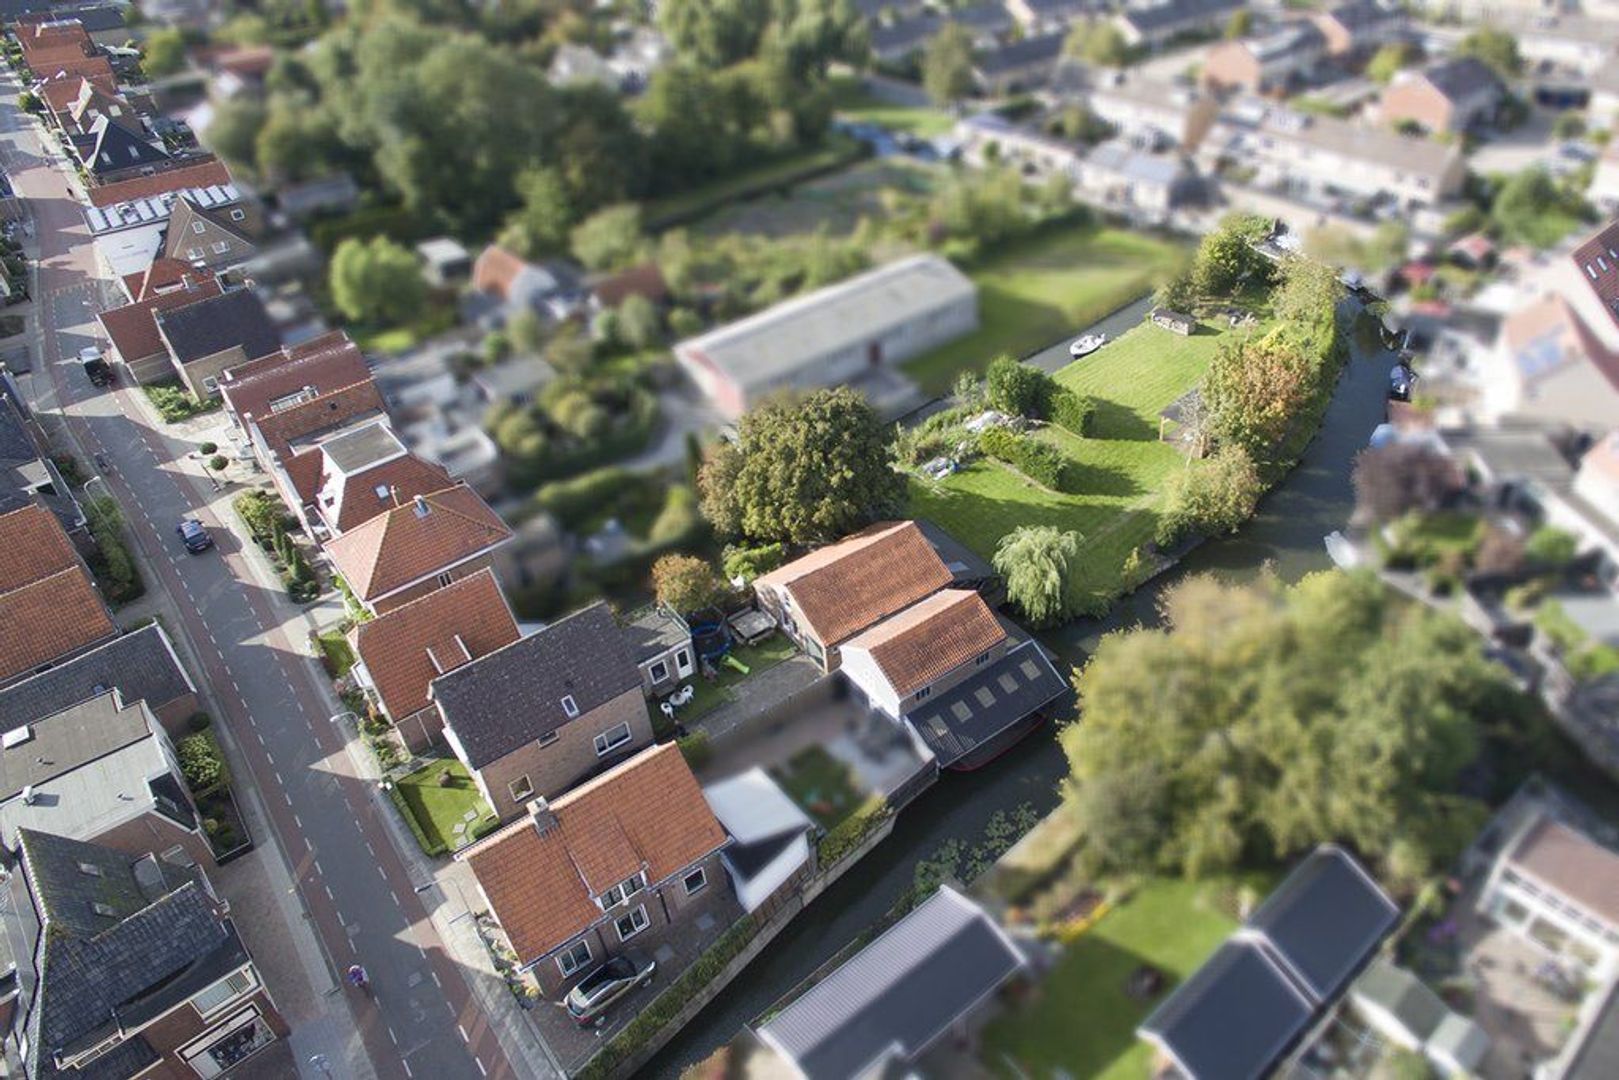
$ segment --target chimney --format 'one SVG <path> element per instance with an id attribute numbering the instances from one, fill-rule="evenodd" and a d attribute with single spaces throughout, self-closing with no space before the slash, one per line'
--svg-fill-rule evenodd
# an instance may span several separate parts
<path id="1" fill-rule="evenodd" d="M 548 801 L 545 797 L 538 797 L 528 802 L 527 809 L 536 830 L 539 834 L 543 835 L 557 826 L 558 820 L 554 812 L 550 809 Z"/>
<path id="2" fill-rule="evenodd" d="M 415 515 L 419 518 L 426 518 L 430 512 L 424 496 L 417 494 L 414 498 L 414 509 Z"/>

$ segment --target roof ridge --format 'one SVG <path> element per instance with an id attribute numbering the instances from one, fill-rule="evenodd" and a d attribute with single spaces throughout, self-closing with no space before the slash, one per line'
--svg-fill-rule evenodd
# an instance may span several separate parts
<path id="1" fill-rule="evenodd" d="M 408 611 L 429 601 L 438 600 L 442 602 L 444 595 L 474 582 L 480 582 L 486 577 L 494 579 L 493 568 L 485 566 L 471 574 L 454 580 L 448 585 L 408 601 L 376 617 L 357 624 L 356 633 L 363 632 L 364 628 L 382 623 L 385 619 Z"/>

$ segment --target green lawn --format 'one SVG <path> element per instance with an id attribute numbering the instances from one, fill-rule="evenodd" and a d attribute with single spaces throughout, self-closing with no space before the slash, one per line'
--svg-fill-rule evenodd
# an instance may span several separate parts
<path id="1" fill-rule="evenodd" d="M 962 370 L 982 371 L 993 357 L 1005 353 L 1021 356 L 1077 331 L 1149 291 L 1157 281 L 1169 275 L 1187 257 L 1184 249 L 1147 235 L 1109 228 L 1078 228 L 1033 238 L 985 260 L 969 272 L 979 288 L 980 329 L 902 365 L 927 393 L 945 393 Z"/>
<path id="2" fill-rule="evenodd" d="M 820 746 L 812 746 L 798 753 L 785 764 L 771 768 L 772 775 L 791 798 L 824 828 L 831 829 L 863 803 L 865 796 L 851 779 L 849 766 L 838 760 Z"/>
<path id="3" fill-rule="evenodd" d="M 946 110 L 932 107 L 907 107 L 884 102 L 868 92 L 857 77 L 833 79 L 834 107 L 839 118 L 855 122 L 874 123 L 892 131 L 912 134 L 929 139 L 949 134 L 953 129 L 957 119 Z"/>
<path id="4" fill-rule="evenodd" d="M 743 169 L 694 189 L 651 200 L 645 204 L 643 216 L 649 227 L 655 228 L 696 218 L 729 203 L 793 184 L 803 179 L 857 159 L 863 151 L 856 142 L 840 137 L 833 137 L 825 145 L 773 160 L 753 168 Z"/>
<path id="5" fill-rule="evenodd" d="M 911 511 L 917 516 L 930 519 L 985 558 L 992 557 L 999 540 L 1021 524 L 1050 525 L 1079 532 L 1084 539 L 1072 585 L 1076 599 L 1111 594 L 1118 584 L 1123 563 L 1133 549 L 1153 538 L 1157 523 L 1156 509 L 1166 477 L 1185 465 L 1185 458 L 1169 444 L 1158 441 L 1158 413 L 1199 381 L 1224 333 L 1207 325 L 1188 339 L 1144 323 L 1092 355 L 1060 370 L 1055 377 L 1061 383 L 1096 400 L 1089 436 L 1082 439 L 1055 428 L 1045 428 L 1038 437 L 1054 442 L 1074 462 L 1083 494 L 1051 492 L 990 459 L 977 459 L 960 472 L 939 482 L 911 479 Z"/>
<path id="6" fill-rule="evenodd" d="M 344 633 L 338 629 L 320 634 L 318 640 L 326 670 L 333 679 L 343 678 L 352 668 L 356 660 L 355 654 Z"/>
<path id="7" fill-rule="evenodd" d="M 429 846 L 437 846 L 453 852 L 475 836 L 486 833 L 495 823 L 495 814 L 484 800 L 462 763 L 454 758 L 435 761 L 397 781 L 397 789 L 407 810 L 415 820 Z M 446 771 L 451 775 L 448 785 L 440 785 L 440 775 Z M 478 815 L 472 822 L 466 822 L 464 816 L 469 809 Z M 454 831 L 456 824 L 464 822 L 466 831 L 458 835 Z"/>
<path id="8" fill-rule="evenodd" d="M 717 675 L 713 680 L 697 677 L 692 680 L 695 693 L 693 700 L 677 712 L 676 719 L 688 724 L 724 704 L 737 699 L 735 688 L 751 676 L 787 660 L 798 651 L 786 634 L 778 632 L 757 645 L 732 648 L 730 655 L 749 670 L 746 675 L 722 660 L 716 665 Z"/>
<path id="9" fill-rule="evenodd" d="M 1092 929 L 1066 947 L 1052 970 L 1042 979 L 1029 1000 L 995 1018 L 984 1032 L 982 1061 L 1000 1076 L 1069 1076 L 1091 1080 L 1139 1080 L 1150 1075 L 1151 1050 L 1134 1036 L 1135 1027 L 1170 989 L 1195 971 L 1237 924 L 1227 912 L 1236 887 L 1232 881 L 1189 882 L 1177 879 L 1152 879 L 1102 919 Z M 1136 1001 L 1124 989 L 1132 973 L 1146 963 L 1165 974 L 1165 988 L 1155 1000 Z M 1271 881 L 1251 881 L 1263 893 Z"/>

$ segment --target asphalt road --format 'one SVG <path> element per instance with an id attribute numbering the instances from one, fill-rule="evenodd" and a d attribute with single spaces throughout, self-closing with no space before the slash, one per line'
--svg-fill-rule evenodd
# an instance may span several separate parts
<path id="1" fill-rule="evenodd" d="M 379 1077 L 517 1076 L 435 931 L 378 814 L 391 812 L 353 769 L 313 663 L 295 650 L 281 628 L 292 610 L 260 578 L 237 538 L 204 507 L 211 492 L 180 446 L 149 425 L 128 387 L 109 392 L 92 388 L 76 362 L 77 351 L 91 341 L 94 314 L 113 285 L 101 280 L 80 209 L 68 194 L 68 179 L 58 160 L 44 156 L 32 126 L 16 109 L 14 78 L 0 82 L 0 139 L 12 185 L 30 202 L 41 247 L 35 299 L 41 333 L 33 380 L 42 399 L 53 396 L 87 462 L 98 452 L 110 463 L 104 477 L 125 511 L 135 543 L 146 557 L 148 588 L 167 590 L 181 614 L 181 627 L 205 669 L 194 673 L 210 685 L 249 773 L 236 779 L 256 785 L 312 927 L 338 972 L 356 961 L 369 971 L 375 996 L 345 991 L 365 1053 Z M 179 546 L 173 524 L 186 516 L 199 516 L 217 538 L 217 551 L 188 557 Z M 337 1076 L 344 1064 L 327 1062 Z"/>

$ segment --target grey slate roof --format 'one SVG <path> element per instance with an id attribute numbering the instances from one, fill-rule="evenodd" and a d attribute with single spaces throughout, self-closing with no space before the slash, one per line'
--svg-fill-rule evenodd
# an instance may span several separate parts
<path id="1" fill-rule="evenodd" d="M 0 689 L 0 731 L 10 730 L 86 701 L 116 686 L 123 701 L 130 704 L 144 700 L 153 711 L 195 689 L 178 662 L 161 627 L 155 623 L 113 639 L 109 642 L 25 680 Z"/>
<path id="2" fill-rule="evenodd" d="M 653 659 L 682 644 L 690 645 L 692 635 L 683 620 L 654 605 L 633 613 L 625 621 L 623 631 L 632 656 L 640 663 Z"/>
<path id="3" fill-rule="evenodd" d="M 1036 642 L 1029 640 L 1008 651 L 1002 658 L 950 689 L 931 695 L 906 716 L 935 754 L 940 765 L 945 767 L 1069 693 L 1069 683 L 1059 674 Z"/>
<path id="4" fill-rule="evenodd" d="M 1025 958 L 982 909 L 946 886 L 756 1030 L 762 1040 L 792 1061 L 808 1080 L 846 1080 L 880 1061 L 909 1062 L 1023 967 Z"/>
<path id="5" fill-rule="evenodd" d="M 914 16 L 898 20 L 889 26 L 874 28 L 870 34 L 870 42 L 873 52 L 880 55 L 902 50 L 919 48 L 943 26 L 943 19 L 931 12 L 925 12 Z"/>
<path id="6" fill-rule="evenodd" d="M 1483 91 L 1498 91 L 1502 89 L 1501 81 L 1492 69 L 1481 61 L 1471 56 L 1447 59 L 1424 69 L 1423 74 L 1432 85 L 1452 101 L 1463 99 Z"/>
<path id="7" fill-rule="evenodd" d="M 980 75 L 993 76 L 1026 69 L 1044 64 L 1054 66 L 1062 53 L 1064 37 L 1061 33 L 1029 37 L 982 53 L 975 59 L 974 68 Z"/>
<path id="8" fill-rule="evenodd" d="M 28 885 L 42 918 L 43 953 L 27 1015 L 30 1050 L 29 1075 L 55 1076 L 54 1052 L 79 1052 L 125 1028 L 136 1026 L 164 1012 L 247 961 L 248 956 L 233 926 L 219 915 L 199 871 L 145 857 L 138 860 L 105 847 L 25 829 L 20 833 L 20 850 Z M 140 1039 L 118 1051 L 118 1060 L 141 1061 Z"/>
<path id="9" fill-rule="evenodd" d="M 166 311 L 154 312 L 158 326 L 178 362 L 185 364 L 238 345 L 250 361 L 280 349 L 280 338 L 263 304 L 251 290 L 243 288 L 225 291 L 219 295 Z"/>
<path id="10" fill-rule="evenodd" d="M 567 724 L 571 719 L 563 709 L 562 698 L 571 696 L 581 717 L 621 694 L 641 688 L 641 676 L 623 634 L 606 603 L 598 602 L 526 637 L 436 678 L 429 690 L 474 768 L 481 768 L 520 747 Z"/>
<path id="11" fill-rule="evenodd" d="M 352 474 L 403 454 L 406 448 L 387 423 L 375 421 L 321 442 L 321 449 L 342 473 Z"/>
<path id="12" fill-rule="evenodd" d="M 170 161 L 170 155 L 142 139 L 120 124 L 114 123 L 103 115 L 96 120 L 91 132 L 94 140 L 83 159 L 85 167 L 98 176 L 135 168 L 159 165 Z"/>
<path id="13" fill-rule="evenodd" d="M 1144 34 L 1204 21 L 1212 22 L 1226 16 L 1243 6 L 1242 0 L 1163 0 L 1130 5 L 1121 16 Z"/>
<path id="14" fill-rule="evenodd" d="M 1246 925 L 1264 934 L 1294 976 L 1318 1002 L 1333 999 L 1398 919 L 1399 909 L 1340 848 L 1325 846 L 1318 848 L 1283 881 L 1251 915 Z"/>
<path id="15" fill-rule="evenodd" d="M 1013 24 L 1013 19 L 1010 13 L 1001 3 L 988 1 L 956 9 L 950 13 L 950 19 L 968 29 L 980 32 L 994 33 L 1009 29 Z"/>
<path id="16" fill-rule="evenodd" d="M 62 522 L 64 529 L 72 530 L 84 524 L 83 513 L 54 464 L 42 456 L 29 431 L 25 405 L 8 371 L 0 375 L 0 493 L 8 496 L 17 495 L 37 501 L 48 509 Z"/>
<path id="17" fill-rule="evenodd" d="M 1266 1074 L 1281 1052 L 1307 1028 L 1315 1008 L 1254 940 L 1230 939 L 1147 1017 L 1139 1030 L 1157 1041 L 1192 1080 L 1254 1080 Z"/>

